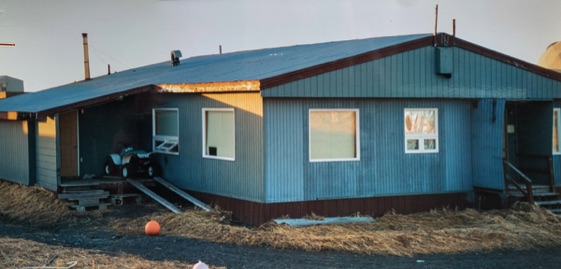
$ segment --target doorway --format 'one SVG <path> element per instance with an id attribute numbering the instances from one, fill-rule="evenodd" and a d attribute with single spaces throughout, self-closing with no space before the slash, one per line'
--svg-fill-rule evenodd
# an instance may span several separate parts
<path id="1" fill-rule="evenodd" d="M 504 158 L 513 165 L 518 168 L 532 180 L 534 184 L 538 184 L 547 185 L 551 175 L 543 171 L 549 171 L 548 166 L 548 160 L 552 155 L 552 133 L 553 105 L 553 101 L 507 101 L 505 110 L 504 143 Z"/>

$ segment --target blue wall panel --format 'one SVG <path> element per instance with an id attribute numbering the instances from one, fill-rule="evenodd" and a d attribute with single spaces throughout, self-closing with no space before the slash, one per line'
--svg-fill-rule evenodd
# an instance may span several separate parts
<path id="1" fill-rule="evenodd" d="M 166 94 L 158 95 L 154 107 L 173 107 L 179 109 L 179 125 L 180 131 L 179 144 L 179 155 L 157 154 L 162 165 L 164 178 L 181 187 L 190 190 L 259 202 L 263 201 L 264 194 L 263 171 L 263 149 L 262 100 L 258 93 L 241 94 Z M 202 113 L 202 108 L 234 108 L 235 114 L 235 161 L 222 160 L 203 158 Z"/>
<path id="2" fill-rule="evenodd" d="M 265 124 L 265 156 L 270 156 L 265 161 L 265 178 L 273 178 L 276 180 L 266 180 L 266 200 L 279 200 L 298 201 L 303 199 L 304 195 L 304 180 L 303 176 L 304 172 L 304 125 L 302 114 L 302 103 L 289 100 L 276 100 L 272 103 L 265 99 L 264 106 L 265 107 L 264 116 L 268 119 Z M 283 198 L 272 199 L 269 197 L 281 197 Z"/>
<path id="3" fill-rule="evenodd" d="M 504 189 L 504 179 L 502 162 L 503 156 L 503 148 L 505 99 L 482 99 L 477 102 L 476 108 L 472 109 L 471 118 L 472 155 L 471 155 L 473 167 L 473 186 L 500 190 Z"/>
<path id="4" fill-rule="evenodd" d="M 383 100 L 367 99 L 266 99 L 264 110 L 265 131 L 266 143 L 265 161 L 267 202 L 279 202 L 360 197 L 385 196 L 391 195 L 469 191 L 472 185 L 470 127 L 470 102 L 457 100 L 435 100 L 389 99 Z M 360 119 L 360 160 L 343 162 L 310 162 L 308 150 L 308 110 L 317 108 L 328 109 L 346 108 L 359 109 Z M 404 125 L 403 120 L 405 108 L 438 108 L 439 118 L 439 153 L 404 154 Z"/>

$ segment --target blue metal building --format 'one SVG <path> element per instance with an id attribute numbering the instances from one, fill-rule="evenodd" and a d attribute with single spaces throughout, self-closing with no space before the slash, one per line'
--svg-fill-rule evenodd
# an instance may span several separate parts
<path id="1" fill-rule="evenodd" d="M 446 34 L 430 35 L 425 34 L 344 41 L 276 48 L 188 58 L 175 65 L 164 62 L 11 98 L 0 101 L 0 141 L 16 141 L 24 151 L 0 144 L 0 165 L 8 158 L 21 164 L 0 171 L 0 178 L 25 184 L 38 184 L 54 191 L 64 178 L 100 174 L 105 157 L 126 144 L 155 151 L 165 179 L 190 192 L 202 200 L 232 211 L 235 218 L 247 223 L 259 224 L 280 216 L 300 217 L 313 212 L 325 216 L 349 215 L 357 212 L 378 216 L 390 210 L 407 213 L 443 206 L 466 206 L 473 202 L 473 194 L 493 193 L 504 199 L 509 185 L 505 180 L 505 161 L 519 168 L 530 165 L 526 172 L 537 185 L 549 185 L 553 191 L 561 184 L 559 135 L 561 99 L 561 74 L 522 61 Z"/>

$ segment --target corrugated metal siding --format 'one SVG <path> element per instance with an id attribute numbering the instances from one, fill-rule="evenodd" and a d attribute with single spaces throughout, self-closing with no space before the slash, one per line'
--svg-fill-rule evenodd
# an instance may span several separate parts
<path id="1" fill-rule="evenodd" d="M 37 121 L 36 162 L 36 184 L 50 190 L 56 191 L 58 186 L 58 175 L 57 166 L 59 168 L 57 154 L 57 141 L 56 118 L 48 117 L 44 120 Z"/>
<path id="2" fill-rule="evenodd" d="M 287 201 L 300 201 L 304 199 L 304 168 L 307 160 L 304 154 L 307 150 L 304 143 L 308 139 L 306 135 L 304 119 L 307 115 L 302 102 L 295 102 L 292 100 L 278 100 L 264 99 L 265 137 L 265 174 L 266 200 L 269 201 L 273 197 L 282 197 Z"/>
<path id="3" fill-rule="evenodd" d="M 561 98 L 561 82 L 549 79 L 505 63 L 456 47 L 452 47 L 454 60 L 452 78 L 446 78 L 435 73 L 435 47 L 424 47 L 370 62 L 330 72 L 317 76 L 289 83 L 263 91 L 262 96 L 267 97 L 401 97 L 408 98 L 412 97 L 429 98 L 473 98 L 542 99 Z"/>
<path id="4" fill-rule="evenodd" d="M 553 155 L 553 161 L 554 177 L 556 187 L 561 185 L 561 155 Z"/>
<path id="5" fill-rule="evenodd" d="M 28 121 L 0 121 L 0 142 L 0 179 L 6 180 L 26 185 L 30 185 L 29 168 L 29 156 L 28 127 Z"/>
<path id="6" fill-rule="evenodd" d="M 477 107 L 472 109 L 471 118 L 472 153 L 473 175 L 474 186 L 478 187 L 502 190 L 504 189 L 504 176 L 502 163 L 503 155 L 503 151 L 505 108 L 506 103 L 504 99 L 482 99 L 477 102 Z M 493 114 L 495 116 L 493 121 Z"/>
<path id="7" fill-rule="evenodd" d="M 262 117 L 263 113 L 262 100 L 259 93 L 248 93 L 244 94 L 187 94 L 183 95 L 173 94 L 166 94 L 158 95 L 155 107 L 174 107 L 179 108 L 180 134 L 180 143 L 179 155 L 170 155 L 158 154 L 165 178 L 170 181 L 185 189 L 258 202 L 263 201 L 263 128 Z M 202 108 L 235 108 L 235 161 L 219 160 L 202 157 Z"/>
<path id="8" fill-rule="evenodd" d="M 315 100 L 303 99 L 266 99 L 265 105 L 266 155 L 266 184 L 267 202 L 281 202 L 326 199 L 399 195 L 406 194 L 439 193 L 470 190 L 472 185 L 471 178 L 470 101 L 448 100 L 405 100 L 348 99 L 344 100 L 326 99 Z M 308 149 L 308 110 L 312 108 L 357 108 L 360 112 L 360 161 L 338 162 L 309 162 Z M 403 114 L 405 108 L 438 108 L 439 118 L 439 154 L 404 154 L 404 135 Z"/>

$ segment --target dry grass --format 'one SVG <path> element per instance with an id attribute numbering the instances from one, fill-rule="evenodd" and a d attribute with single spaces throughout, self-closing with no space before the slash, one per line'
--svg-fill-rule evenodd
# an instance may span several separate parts
<path id="1" fill-rule="evenodd" d="M 0 217 L 16 222 L 25 222 L 32 225 L 50 225 L 65 221 L 71 221 L 74 213 L 68 210 L 68 204 L 62 201 L 57 199 L 55 194 L 38 187 L 25 187 L 20 185 L 7 182 L 0 180 Z"/>
<path id="2" fill-rule="evenodd" d="M 52 267 L 64 268 L 75 262 L 77 268 L 117 268 L 121 269 L 125 268 L 134 269 L 173 268 L 192 268 L 193 264 L 177 261 L 150 261 L 137 256 L 126 254 L 118 254 L 114 255 L 100 252 L 93 250 L 87 250 L 79 248 L 72 248 L 45 244 L 23 239 L 0 238 L 0 244 L 2 247 L 0 250 L 0 265 L 3 268 L 20 268 L 33 267 L 37 268 L 46 264 L 52 259 L 52 263 L 47 264 Z"/>
<path id="3" fill-rule="evenodd" d="M 112 219 L 110 225 L 117 232 L 127 234 L 141 234 L 148 219 L 153 219 L 159 222 L 162 228 L 161 233 L 165 235 L 173 235 L 224 243 L 313 251 L 331 250 L 365 254 L 374 254 L 408 256 L 417 254 L 456 253 L 472 251 L 487 251 L 501 249 L 526 249 L 561 245 L 561 223 L 556 216 L 537 207 L 526 204 L 519 204 L 515 208 L 507 210 L 480 212 L 470 209 L 460 211 L 443 209 L 411 215 L 387 214 L 373 223 L 345 225 L 315 226 L 297 228 L 269 223 L 256 228 L 236 226 L 229 223 L 229 213 L 218 210 L 211 212 L 192 210 L 179 214 L 156 211 L 151 215 L 134 219 Z M 36 224 L 54 224 L 61 221 L 73 222 L 75 214 L 68 210 L 66 204 L 56 200 L 52 194 L 41 189 L 33 187 L 23 187 L 13 184 L 0 182 L 0 217 L 18 221 Z M 109 264 L 130 256 L 124 255 L 115 257 L 106 255 L 101 258 L 96 258 L 99 254 L 77 249 L 59 249 L 54 251 L 58 253 L 68 251 L 69 260 L 81 258 L 86 262 L 98 259 Z M 18 240 L 6 243 L 3 238 L 0 256 L 5 252 L 4 245 L 16 244 Z M 52 253 L 37 255 L 36 263 L 43 260 Z M 13 204 L 27 204 L 24 210 Z M 136 268 L 147 268 L 142 261 Z"/>
<path id="4" fill-rule="evenodd" d="M 472 251 L 487 251 L 499 249 L 525 249 L 561 245 L 561 223 L 556 216 L 537 207 L 526 204 L 520 204 L 511 210 L 480 212 L 470 209 L 460 211 L 452 210 L 434 210 L 429 212 L 410 215 L 402 215 L 389 213 L 372 223 L 357 224 L 301 227 L 297 228 L 269 223 L 257 228 L 233 226 L 224 222 L 224 213 L 216 212 L 189 211 L 181 214 L 166 213 L 126 222 L 117 220 L 113 225 L 115 229 L 124 233 L 138 233 L 149 219 L 156 219 L 161 225 L 163 234 L 182 236 L 219 242 L 258 246 L 267 246 L 284 249 L 297 249 L 309 251 L 331 250 L 367 254 L 410 256 L 417 254 L 456 253 Z"/>

